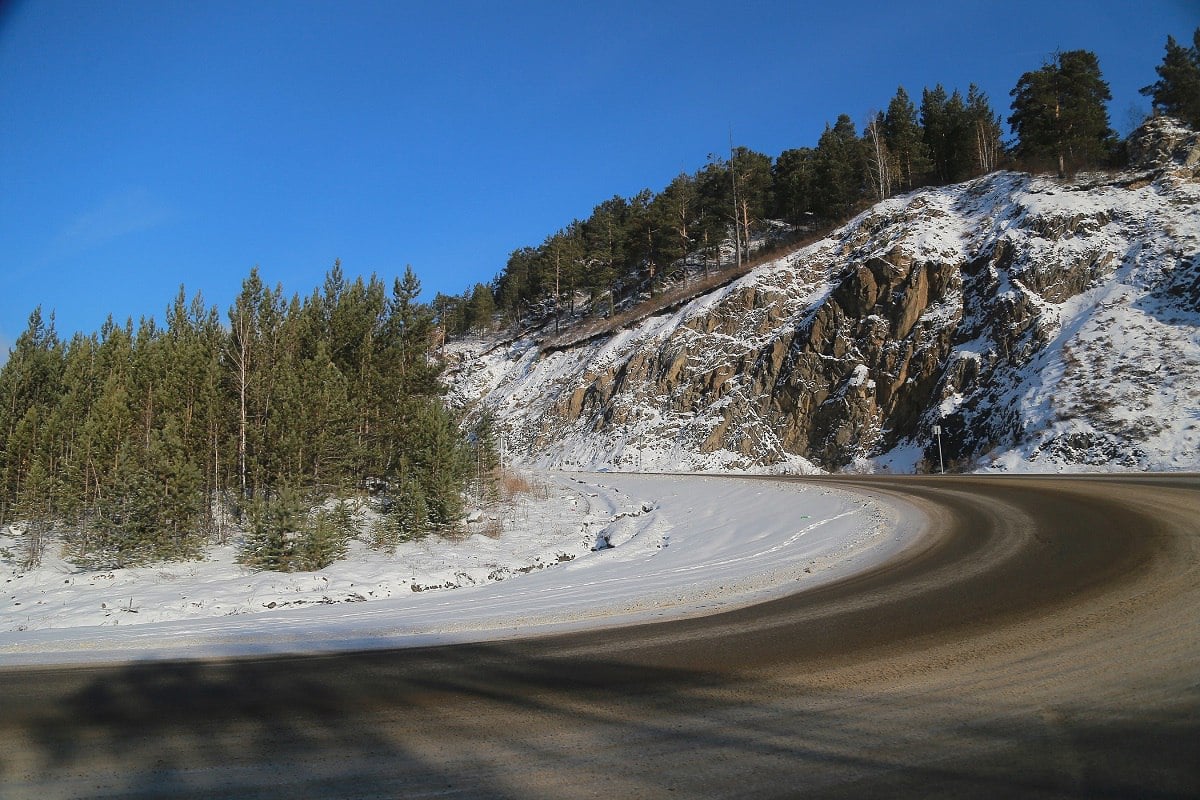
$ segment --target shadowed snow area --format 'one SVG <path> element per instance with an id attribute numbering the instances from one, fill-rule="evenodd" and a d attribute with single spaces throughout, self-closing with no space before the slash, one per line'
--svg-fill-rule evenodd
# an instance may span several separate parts
<path id="1" fill-rule="evenodd" d="M 919 526 L 915 513 L 832 488 L 700 476 L 592 475 L 546 475 L 548 489 L 540 499 L 527 498 L 502 513 L 490 536 L 476 534 L 454 541 L 434 538 L 404 545 L 390 555 L 355 545 L 347 559 L 318 572 L 285 574 L 250 571 L 236 564 L 233 546 L 212 549 L 205 560 L 99 572 L 81 571 L 62 559 L 47 557 L 40 568 L 23 573 L 5 563 L 0 633 L 0 665 L 222 656 L 403 647 L 498 639 L 716 612 L 832 581 L 884 561 L 911 540 Z"/>

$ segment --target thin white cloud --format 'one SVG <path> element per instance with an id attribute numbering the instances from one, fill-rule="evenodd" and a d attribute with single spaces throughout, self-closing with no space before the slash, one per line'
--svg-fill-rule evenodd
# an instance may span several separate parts
<path id="1" fill-rule="evenodd" d="M 148 190 L 139 187 L 112 193 L 90 209 L 76 216 L 67 223 L 55 239 L 52 248 L 52 257 L 71 255 L 87 251 L 121 237 L 154 228 L 168 221 L 172 215 L 172 209 Z"/>

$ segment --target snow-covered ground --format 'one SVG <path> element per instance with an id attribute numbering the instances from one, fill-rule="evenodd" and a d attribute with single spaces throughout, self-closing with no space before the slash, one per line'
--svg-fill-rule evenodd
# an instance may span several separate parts
<path id="1" fill-rule="evenodd" d="M 913 512 L 832 488 L 713 477 L 559 473 L 540 477 L 548 489 L 509 508 L 489 536 L 477 533 L 456 541 L 430 538 L 386 554 L 355 545 L 348 558 L 319 572 L 282 574 L 250 571 L 236 565 L 233 547 L 212 549 L 205 560 L 100 572 L 81 571 L 62 559 L 47 557 L 40 568 L 22 573 L 7 561 L 0 575 L 4 591 L 0 614 L 0 665 L 238 655 L 412 646 L 498 639 L 687 615 L 707 614 L 832 581 L 880 562 L 909 544 L 921 526 Z"/>

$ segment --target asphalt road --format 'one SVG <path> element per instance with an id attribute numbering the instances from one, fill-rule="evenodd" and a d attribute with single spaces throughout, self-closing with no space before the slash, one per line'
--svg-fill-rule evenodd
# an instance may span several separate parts
<path id="1" fill-rule="evenodd" d="M 881 478 L 837 480 L 839 486 L 917 504 L 931 520 L 928 534 L 901 558 L 845 581 L 737 611 L 692 619 L 505 643 L 311 657 L 0 671 L 0 797 L 226 797 L 249 798 L 387 797 L 604 798 L 935 797 L 1200 797 L 1200 478 L 1191 475 L 1095 478 Z"/>

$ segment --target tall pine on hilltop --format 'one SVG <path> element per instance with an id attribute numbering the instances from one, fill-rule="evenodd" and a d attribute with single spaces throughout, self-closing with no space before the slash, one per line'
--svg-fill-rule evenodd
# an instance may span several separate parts
<path id="1" fill-rule="evenodd" d="M 252 269 L 224 319 L 198 295 L 189 303 L 182 289 L 167 310 L 165 328 L 151 320 L 120 326 L 109 320 L 98 333 L 63 342 L 36 309 L 0 375 L 0 525 L 21 520 L 29 542 L 55 527 L 73 559 L 101 567 L 194 555 L 208 541 L 225 539 L 231 519 L 240 518 L 247 533 L 246 563 L 274 569 L 316 568 L 339 556 L 351 531 L 343 505 L 316 514 L 307 511 L 325 499 L 370 492 L 383 497 L 397 538 L 411 538 L 456 520 L 472 458 L 455 421 L 441 401 L 440 366 L 432 357 L 432 310 L 417 301 L 421 286 L 411 268 L 388 289 L 377 277 L 347 281 L 338 263 L 329 271 L 323 287 L 303 300 L 268 285 Z"/>
<path id="2" fill-rule="evenodd" d="M 1084 166 L 1103 165 L 1110 159 L 1116 138 L 1109 125 L 1106 103 L 1111 97 L 1108 85 L 1103 79 L 1097 57 L 1091 51 L 1075 50 L 1056 54 L 1053 61 L 1036 70 L 1023 74 L 1011 93 L 1013 113 L 1008 120 L 1020 139 L 1016 155 L 1033 163 L 1054 162 L 1060 175 Z"/>
<path id="3" fill-rule="evenodd" d="M 1164 113 L 1178 118 L 1194 129 L 1200 129 L 1200 27 L 1193 33 L 1193 45 L 1189 47 L 1178 44 L 1173 37 L 1168 35 L 1163 62 L 1155 68 L 1159 78 L 1155 83 L 1141 89 L 1140 93 L 1153 99 L 1155 108 Z"/>

